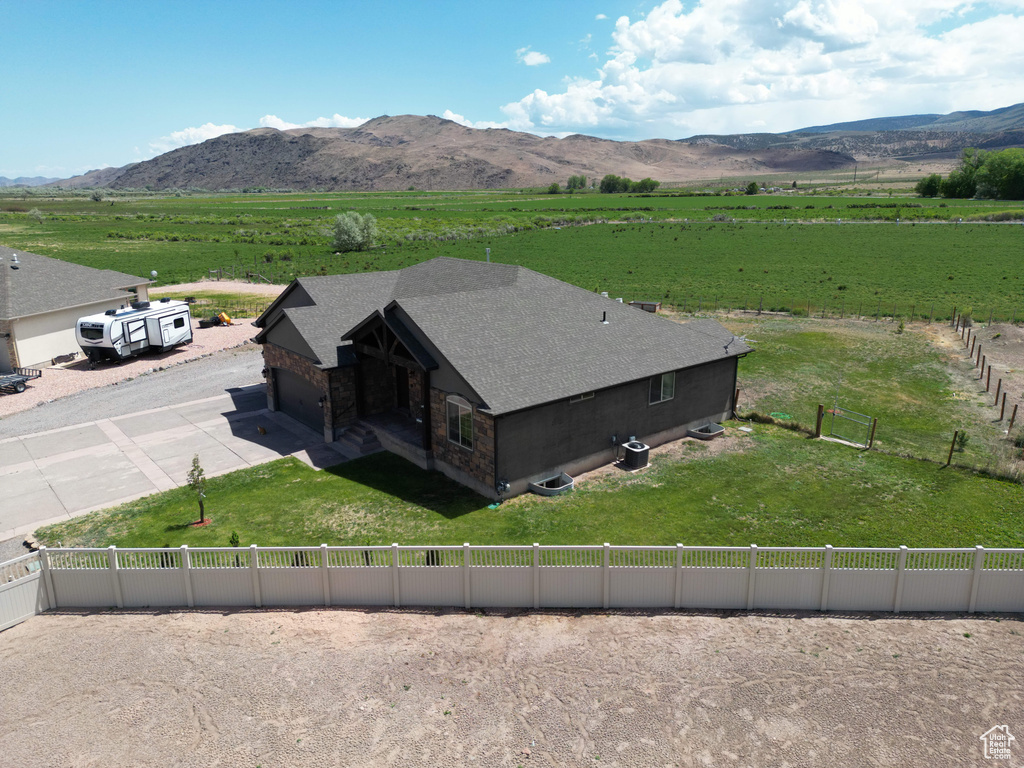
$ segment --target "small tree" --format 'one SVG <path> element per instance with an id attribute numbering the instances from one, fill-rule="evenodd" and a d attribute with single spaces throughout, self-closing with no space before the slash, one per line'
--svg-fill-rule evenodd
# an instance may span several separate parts
<path id="1" fill-rule="evenodd" d="M 556 182 L 554 182 L 548 187 L 547 192 L 548 194 L 555 195 L 560 194 L 560 185 Z"/>
<path id="2" fill-rule="evenodd" d="M 191 468 L 186 477 L 187 486 L 196 494 L 200 512 L 200 523 L 205 523 L 205 512 L 204 508 L 205 488 L 205 472 L 200 463 L 198 453 L 194 455 Z"/>
<path id="3" fill-rule="evenodd" d="M 753 181 L 746 186 L 745 191 L 745 195 L 757 195 L 759 190 L 757 182 Z"/>
<path id="4" fill-rule="evenodd" d="M 570 190 L 581 190 L 586 188 L 586 175 L 571 175 L 565 187 Z"/>
<path id="5" fill-rule="evenodd" d="M 37 224 L 41 224 L 43 220 L 43 215 L 41 211 L 37 208 L 33 208 L 28 212 L 28 216 L 36 221 Z"/>
<path id="6" fill-rule="evenodd" d="M 930 174 L 919 181 L 915 187 L 915 192 L 923 197 L 937 197 L 940 191 L 942 180 L 940 174 Z"/>
<path id="7" fill-rule="evenodd" d="M 99 190 L 95 190 L 90 194 L 90 199 L 95 202 L 101 202 L 103 199 L 103 193 Z"/>

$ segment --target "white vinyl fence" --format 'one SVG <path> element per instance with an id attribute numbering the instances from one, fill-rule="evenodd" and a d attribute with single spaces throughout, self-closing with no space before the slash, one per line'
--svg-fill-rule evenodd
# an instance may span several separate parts
<path id="1" fill-rule="evenodd" d="M 1018 549 L 799 548 L 747 547 L 494 546 L 428 547 L 393 545 L 389 547 L 282 547 L 131 549 L 49 549 L 0 565 L 0 630 L 50 608 L 124 608 L 238 606 L 350 606 L 361 605 L 556 608 L 668 608 L 870 611 L 1024 612 L 1024 550 Z"/>

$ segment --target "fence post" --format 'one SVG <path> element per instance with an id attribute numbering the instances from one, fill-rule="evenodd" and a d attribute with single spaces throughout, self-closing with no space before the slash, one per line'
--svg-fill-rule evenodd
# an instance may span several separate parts
<path id="1" fill-rule="evenodd" d="M 821 612 L 827 611 L 830 581 L 830 574 L 832 563 L 833 553 L 833 549 L 832 545 L 826 545 L 825 549 L 823 569 L 823 576 L 820 607 Z"/>
<path id="2" fill-rule="evenodd" d="M 969 354 L 969 358 L 973 359 L 975 350 L 975 343 L 977 339 L 976 334 L 972 340 L 971 339 L 971 344 Z"/>
<path id="3" fill-rule="evenodd" d="M 950 465 L 952 456 L 956 443 L 959 431 L 955 429 L 953 439 L 950 446 L 949 452 L 946 464 L 947 468 Z"/>
<path id="4" fill-rule="evenodd" d="M 1000 377 L 997 386 L 997 391 L 995 395 L 995 399 L 993 407 L 998 404 L 1001 391 L 1001 385 L 1002 381 Z"/>
<path id="5" fill-rule="evenodd" d="M 747 610 L 753 609 L 755 588 L 755 571 L 758 552 L 758 548 L 756 544 L 751 544 L 748 565 L 748 583 Z"/>
<path id="6" fill-rule="evenodd" d="M 180 548 L 181 566 L 187 605 L 190 609 L 194 607 L 194 597 L 192 585 L 190 554 L 188 545 L 184 544 Z"/>
<path id="7" fill-rule="evenodd" d="M 869 438 L 869 442 L 867 447 L 869 451 L 873 446 L 877 424 L 878 419 L 875 417 L 872 423 L 871 433 Z"/>
<path id="8" fill-rule="evenodd" d="M 533 563 L 532 567 L 533 575 L 533 606 L 536 611 L 540 608 L 539 601 L 540 592 L 539 590 L 540 560 L 539 555 L 540 551 L 540 547 L 539 543 L 533 543 Z"/>
<path id="9" fill-rule="evenodd" d="M 1002 396 L 1002 403 L 999 420 L 1000 422 L 1004 419 L 1006 403 L 1006 393 L 1004 392 Z"/>
<path id="10" fill-rule="evenodd" d="M 48 594 L 48 603 L 53 608 L 58 608 L 56 594 L 53 585 L 50 567 L 49 554 L 47 547 L 44 545 L 39 547 L 40 564 L 44 580 L 44 584 Z"/>
<path id="11" fill-rule="evenodd" d="M 951 326 L 952 324 L 953 326 L 956 321 L 956 306 L 954 305 L 951 315 Z"/>
<path id="12" fill-rule="evenodd" d="M 328 568 L 329 564 L 328 546 L 325 542 L 320 545 L 322 583 L 323 587 L 324 605 L 329 607 L 332 601 Z"/>
<path id="13" fill-rule="evenodd" d="M 676 575 L 674 591 L 674 609 L 678 610 L 681 606 L 683 555 L 683 545 L 677 542 L 676 549 Z"/>
<path id="14" fill-rule="evenodd" d="M 985 369 L 987 362 L 987 358 L 986 354 L 981 356 L 980 372 L 979 379 L 983 379 L 985 375 Z"/>
<path id="15" fill-rule="evenodd" d="M 116 605 L 119 609 L 124 607 L 118 568 L 116 546 L 111 544 L 108 550 L 108 559 L 115 599 Z"/>
<path id="16" fill-rule="evenodd" d="M 815 438 L 821 438 L 821 428 L 823 419 L 824 409 L 822 404 L 818 404 L 815 433 Z"/>
<path id="17" fill-rule="evenodd" d="M 602 562 L 603 578 L 603 607 L 606 611 L 609 607 L 610 597 L 610 544 L 606 542 L 603 546 L 603 558 Z"/>
<path id="18" fill-rule="evenodd" d="M 1011 416 L 1009 425 L 1007 431 L 1008 436 L 1013 428 L 1017 412 L 1018 404 L 1014 404 L 1013 410 Z"/>
<path id="19" fill-rule="evenodd" d="M 979 367 L 982 356 L 982 346 L 980 343 L 978 346 L 975 362 L 975 367 Z"/>
<path id="20" fill-rule="evenodd" d="M 255 606 L 258 608 L 262 607 L 262 601 L 259 577 L 258 562 L 258 546 L 254 544 L 250 546 L 250 566 L 253 589 L 253 594 Z"/>
<path id="21" fill-rule="evenodd" d="M 468 611 L 471 607 L 471 591 L 470 568 L 471 556 L 470 545 L 468 542 L 463 544 L 463 567 L 464 573 L 463 584 L 465 607 Z"/>
<path id="22" fill-rule="evenodd" d="M 391 548 L 392 564 L 392 575 L 394 603 L 395 607 L 401 607 L 400 594 L 399 573 L 398 569 L 399 559 L 399 547 L 398 543 L 393 543 Z"/>
<path id="23" fill-rule="evenodd" d="M 985 551 L 983 545 L 976 545 L 973 561 L 973 567 L 970 599 L 967 613 L 974 613 L 975 611 L 977 598 L 985 555 Z"/>
<path id="24" fill-rule="evenodd" d="M 908 548 L 904 545 L 901 545 L 897 566 L 897 581 L 895 589 L 893 613 L 900 613 L 904 584 L 904 578 L 906 561 L 908 552 Z"/>
<path id="25" fill-rule="evenodd" d="M 988 367 L 986 379 L 986 392 L 990 391 L 991 368 L 991 364 Z"/>

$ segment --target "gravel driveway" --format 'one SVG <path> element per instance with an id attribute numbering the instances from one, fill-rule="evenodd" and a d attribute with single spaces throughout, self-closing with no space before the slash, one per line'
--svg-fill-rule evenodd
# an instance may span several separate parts
<path id="1" fill-rule="evenodd" d="M 232 611 L 46 613 L 0 634 L 1 763 L 13 766 L 234 766 L 499 767 L 534 766 L 985 766 L 980 735 L 1004 723 L 1018 739 L 1008 766 L 1021 765 L 1024 754 L 1024 688 L 1020 677 L 1024 632 L 1020 618 L 923 617 L 732 614 L 550 612 L 477 614 L 454 610 L 323 609 Z"/>

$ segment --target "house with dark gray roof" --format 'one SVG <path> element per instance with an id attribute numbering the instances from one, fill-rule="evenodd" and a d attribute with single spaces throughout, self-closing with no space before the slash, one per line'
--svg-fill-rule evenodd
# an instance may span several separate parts
<path id="1" fill-rule="evenodd" d="M 634 438 L 653 446 L 685 436 L 687 429 L 731 416 L 739 358 L 751 350 L 715 320 L 672 321 L 518 266 L 441 257 L 396 271 L 296 279 L 256 322 L 266 365 L 268 406 L 323 432 L 327 441 L 341 439 L 365 450 L 381 445 L 425 468 L 436 469 L 490 498 L 523 492 L 529 483 L 565 472 L 571 475 L 614 461 L 620 444 Z"/>
<path id="2" fill-rule="evenodd" d="M 141 300 L 147 300 L 150 280 L 114 271 L 96 269 L 0 245 L 0 371 L 20 367 L 37 367 L 50 364 L 53 358 L 80 351 L 75 336 L 75 325 L 79 317 L 119 308 L 137 297 Z"/>

